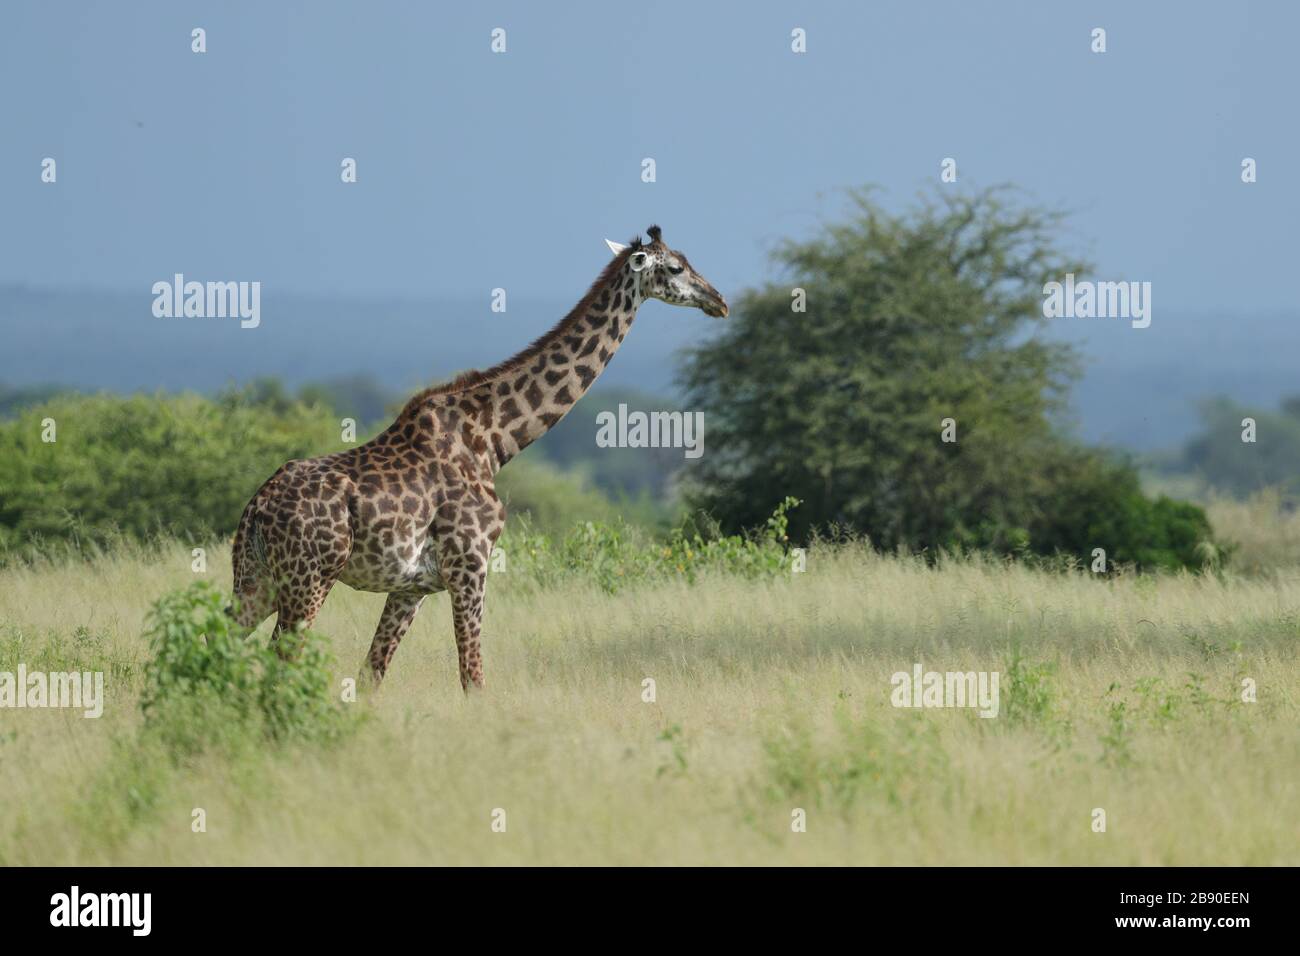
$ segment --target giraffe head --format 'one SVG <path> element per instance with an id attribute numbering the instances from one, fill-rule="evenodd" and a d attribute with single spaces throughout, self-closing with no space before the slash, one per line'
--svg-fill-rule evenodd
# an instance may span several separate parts
<path id="1" fill-rule="evenodd" d="M 653 225 L 647 230 L 651 240 L 647 245 L 638 237 L 628 246 L 606 240 L 607 245 L 617 255 L 629 249 L 627 268 L 638 275 L 641 292 L 644 297 L 658 299 L 669 304 L 698 308 L 711 317 L 725 317 L 729 310 L 728 304 L 720 293 L 705 279 L 697 273 L 683 254 L 670 248 L 662 241 L 660 227 Z"/>

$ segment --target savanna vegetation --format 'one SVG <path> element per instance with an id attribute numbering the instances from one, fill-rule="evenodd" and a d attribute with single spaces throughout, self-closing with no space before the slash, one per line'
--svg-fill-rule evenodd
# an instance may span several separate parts
<path id="1" fill-rule="evenodd" d="M 229 572 L 224 549 L 196 576 L 186 547 L 0 570 L 0 669 L 106 670 L 105 715 L 96 721 L 57 711 L 0 712 L 0 864 L 62 863 L 273 864 L 291 863 L 1298 864 L 1300 855 L 1294 816 L 1300 746 L 1295 629 L 1300 625 L 1300 567 L 1259 578 L 1185 574 L 1099 576 L 976 557 L 929 561 L 881 554 L 858 543 L 814 544 L 803 573 L 755 567 L 745 554 L 702 560 L 693 579 L 668 563 L 613 591 L 603 569 L 623 560 L 612 540 L 589 562 L 547 557 L 541 578 L 510 551 L 490 584 L 486 693 L 461 695 L 446 596 L 432 597 L 406 638 L 382 691 L 347 703 L 345 680 L 357 674 L 384 598 L 338 588 L 326 605 L 299 666 L 280 673 L 260 631 L 248 645 L 229 641 L 220 607 Z M 890 706 L 890 676 L 919 663 L 932 670 L 1000 670 L 1000 717 L 984 720 L 968 709 L 910 710 Z M 1107 811 L 1106 833 L 1092 831 L 1094 809 Z M 807 832 L 791 831 L 794 810 L 806 811 Z M 205 811 L 206 832 L 192 832 L 195 808 Z M 495 810 L 506 811 L 506 833 L 492 831 Z M 1254 704 L 1241 699 L 1248 679 L 1258 690 Z"/>
<path id="2" fill-rule="evenodd" d="M 594 410 L 575 415 L 503 472 L 498 487 L 513 514 L 491 563 L 484 647 L 488 691 L 462 696 L 445 595 L 428 599 L 378 693 L 353 687 L 385 598 L 337 587 L 290 663 L 267 647 L 270 621 L 247 642 L 236 640 L 223 613 L 230 581 L 228 538 L 246 500 L 283 461 L 344 448 L 343 418 L 356 418 L 360 441 L 384 423 L 395 399 L 362 378 L 289 390 L 269 379 L 217 395 L 87 396 L 53 388 L 5 392 L 0 434 L 0 671 L 102 671 L 107 678 L 101 719 L 50 709 L 0 710 L 0 864 L 368 864 L 377 863 L 1297 864 L 1300 733 L 1296 631 L 1300 626 L 1300 521 L 1284 481 L 1286 454 L 1270 451 L 1269 482 L 1236 481 L 1238 448 L 1219 439 L 1240 408 L 1208 405 L 1206 437 L 1186 453 L 1233 494 L 1202 486 L 1198 504 L 1147 493 L 1133 462 L 1074 441 L 1056 423 L 1074 358 L 1040 337 L 1037 289 L 1048 275 L 1087 268 L 1056 249 L 1052 213 L 1016 206 L 998 191 L 888 214 L 862 193 L 847 221 L 776 253 L 782 279 L 740 297 L 718 338 L 690 353 L 682 372 L 691 407 L 706 412 L 709 454 L 682 472 L 635 449 L 592 449 Z M 891 677 L 919 665 L 928 670 L 999 673 L 999 714 L 891 706 Z M 807 312 L 790 310 L 794 287 L 807 292 Z M 1269 434 L 1289 434 L 1284 407 Z M 944 418 L 954 422 L 956 442 L 941 441 Z"/>

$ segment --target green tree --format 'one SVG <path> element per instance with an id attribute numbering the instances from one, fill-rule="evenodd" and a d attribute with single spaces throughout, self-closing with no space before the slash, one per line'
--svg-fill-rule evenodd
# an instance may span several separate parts
<path id="1" fill-rule="evenodd" d="M 1144 510 L 1141 521 L 1122 524 L 1124 534 L 1136 533 L 1155 506 L 1129 483 L 1125 466 L 1069 445 L 1051 423 L 1078 366 L 1070 348 L 1041 338 L 1043 284 L 1089 268 L 1057 248 L 1062 215 L 1011 201 L 1005 188 L 922 201 L 902 214 L 886 213 L 866 190 L 852 191 L 849 217 L 806 242 L 786 241 L 774 254 L 785 278 L 742 294 L 718 337 L 687 353 L 681 378 L 693 408 L 705 411 L 710 452 L 692 468 L 693 503 L 712 513 L 729 530 L 756 526 L 788 493 L 805 501 L 791 517 L 791 536 L 803 537 L 814 527 L 843 526 L 868 534 L 878 546 L 917 548 L 983 547 L 1005 552 L 1121 548 L 1120 541 L 1091 540 L 1081 526 L 1043 518 L 1066 494 L 1072 468 L 1085 461 L 1113 499 Z M 942 423 L 951 418 L 957 440 L 941 441 Z M 806 297 L 806 312 L 793 309 L 799 289 Z M 1135 554 L 1136 543 L 1125 539 L 1121 547 Z"/>

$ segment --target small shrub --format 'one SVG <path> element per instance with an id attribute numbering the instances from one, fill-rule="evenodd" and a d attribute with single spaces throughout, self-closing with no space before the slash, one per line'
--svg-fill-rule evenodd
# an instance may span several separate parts
<path id="1" fill-rule="evenodd" d="M 1181 711 L 1182 698 L 1176 693 L 1166 688 L 1162 680 L 1156 676 L 1138 679 L 1132 688 L 1139 698 L 1141 711 L 1149 716 L 1153 723 L 1160 725 L 1177 720 Z"/>
<path id="2" fill-rule="evenodd" d="M 787 528 L 789 511 L 800 503 L 789 496 L 773 512 L 759 533 L 723 536 L 702 519 L 686 522 L 674 529 L 665 541 L 657 541 L 642 529 L 622 521 L 581 523 L 559 538 L 533 532 L 525 523 L 507 531 L 499 544 L 508 561 L 508 577 L 513 586 L 548 588 L 572 579 L 589 579 L 605 592 L 614 593 L 633 583 L 677 577 L 694 584 L 702 573 L 732 573 L 749 579 L 773 577 L 790 569 Z"/>
<path id="3" fill-rule="evenodd" d="M 1188 671 L 1187 679 L 1180 689 L 1168 687 L 1160 677 L 1141 677 L 1132 685 L 1133 699 L 1125 699 L 1124 703 L 1131 717 L 1148 721 L 1152 726 L 1162 727 L 1182 720 L 1205 717 L 1212 714 L 1216 705 L 1230 708 L 1234 703 L 1232 699 L 1218 699 L 1205 689 L 1203 675 Z M 1108 687 L 1107 697 L 1121 689 L 1117 682 Z"/>
<path id="4" fill-rule="evenodd" d="M 763 736 L 766 775 L 760 790 L 767 799 L 779 803 L 802 802 L 846 812 L 862 802 L 883 801 L 900 808 L 909 806 L 918 793 L 940 787 L 947 769 L 947 758 L 938 742 L 936 725 L 908 716 L 888 724 L 852 717 L 842 705 L 835 712 L 836 733 L 825 741 L 817 740 L 804 722 L 792 721 Z"/>
<path id="5" fill-rule="evenodd" d="M 659 743 L 667 744 L 669 751 L 669 759 L 661 763 L 656 770 L 656 777 L 667 775 L 682 777 L 687 774 L 688 766 L 683 732 L 680 724 L 673 724 L 663 730 L 657 739 Z"/>
<path id="6" fill-rule="evenodd" d="M 1103 747 L 1100 759 L 1102 763 L 1117 769 L 1128 766 L 1133 762 L 1132 745 L 1133 726 L 1130 720 L 1126 702 L 1122 701 L 1111 701 L 1107 713 L 1107 728 L 1099 739 Z"/>
<path id="7" fill-rule="evenodd" d="M 1055 669 L 1053 665 L 1046 663 L 1031 664 L 1026 661 L 1017 646 L 1004 667 L 1000 693 L 1002 714 L 1009 723 L 1034 724 L 1051 722 L 1055 712 L 1052 679 Z"/>
<path id="8" fill-rule="evenodd" d="M 147 729 L 160 736 L 174 753 L 188 756 L 215 746 L 235 749 L 252 737 L 277 742 L 334 740 L 348 728 L 351 717 L 331 691 L 331 660 L 309 631 L 294 636 L 300 645 L 293 660 L 283 660 L 273 648 L 243 638 L 232 630 L 223 595 L 208 582 L 199 582 L 184 590 L 170 593 L 155 603 L 148 622 L 153 655 L 145 670 L 145 687 L 140 701 Z"/>

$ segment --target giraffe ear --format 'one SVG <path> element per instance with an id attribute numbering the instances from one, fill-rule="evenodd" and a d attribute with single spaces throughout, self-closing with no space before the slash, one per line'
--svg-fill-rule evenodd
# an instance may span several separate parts
<path id="1" fill-rule="evenodd" d="M 627 248 L 627 246 L 605 238 L 605 242 L 613 254 L 617 255 Z"/>

